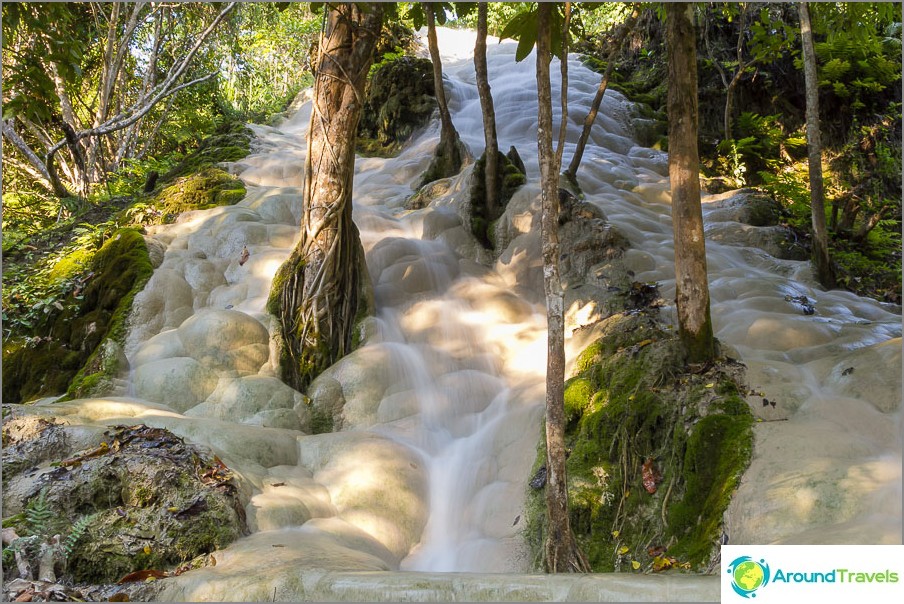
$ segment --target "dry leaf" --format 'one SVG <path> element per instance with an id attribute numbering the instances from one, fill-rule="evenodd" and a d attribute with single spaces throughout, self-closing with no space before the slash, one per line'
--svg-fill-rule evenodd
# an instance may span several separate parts
<path id="1" fill-rule="evenodd" d="M 662 477 L 655 465 L 654 459 L 650 456 L 644 463 L 642 467 L 642 480 L 644 488 L 646 489 L 648 493 L 653 494 L 656 492 L 658 483 L 662 481 Z"/>

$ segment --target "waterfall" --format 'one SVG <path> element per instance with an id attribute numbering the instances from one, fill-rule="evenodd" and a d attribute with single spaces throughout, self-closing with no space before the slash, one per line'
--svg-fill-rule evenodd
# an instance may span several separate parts
<path id="1" fill-rule="evenodd" d="M 314 418 L 309 401 L 277 380 L 270 319 L 264 308 L 272 276 L 297 240 L 309 103 L 278 127 L 257 126 L 253 154 L 232 167 L 248 185 L 248 197 L 237 205 L 190 213 L 150 234 L 166 252 L 147 289 L 138 296 L 127 351 L 133 370 L 132 398 L 93 402 L 93 420 L 137 417 L 213 447 L 240 476 L 253 533 L 220 553 L 217 566 L 192 572 L 167 582 L 175 599 L 269 599 L 278 574 L 280 594 L 299 594 L 299 568 L 523 573 L 529 570 L 520 534 L 526 483 L 539 438 L 544 397 L 546 334 L 539 255 L 529 213 L 539 196 L 534 55 L 515 64 L 513 43 L 490 44 L 488 62 L 501 150 L 515 145 L 526 165 L 529 183 L 516 194 L 507 212 L 515 227 L 506 249 L 496 261 L 472 239 L 458 214 L 471 169 L 447 181 L 447 191 L 422 210 L 404 208 L 438 141 L 438 123 L 432 123 L 395 158 L 358 158 L 355 165 L 354 210 L 374 288 L 378 316 L 366 320 L 367 344 L 320 376 L 306 395 L 322 408 L 342 403 L 338 433 L 310 435 Z M 807 263 L 777 259 L 756 248 L 720 243 L 715 235 L 725 223 L 710 203 L 704 203 L 713 318 L 717 336 L 748 364 L 751 387 L 782 406 L 761 411 L 754 459 L 727 516 L 732 543 L 883 542 L 900 538 L 901 413 L 900 310 L 842 291 L 821 291 Z M 674 299 L 674 271 L 666 154 L 636 145 L 631 135 L 632 104 L 612 89 L 606 95 L 578 177 L 584 193 L 633 244 L 624 259 L 638 281 L 657 281 L 666 300 Z M 483 150 L 482 122 L 470 54 L 474 33 L 440 30 L 453 121 L 475 157 Z M 571 56 L 566 162 L 573 150 L 599 78 Z M 803 296 L 815 301 L 816 315 L 806 315 L 785 296 Z M 571 309 L 570 325 L 580 325 L 583 315 Z M 238 263 L 244 245 L 251 252 L 247 263 Z M 673 306 L 661 311 L 674 322 Z M 87 402 L 65 403 L 83 411 Z"/>

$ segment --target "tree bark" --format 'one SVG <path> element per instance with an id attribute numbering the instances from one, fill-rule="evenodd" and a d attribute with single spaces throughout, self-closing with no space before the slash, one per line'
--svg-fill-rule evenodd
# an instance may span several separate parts
<path id="1" fill-rule="evenodd" d="M 282 370 L 285 381 L 297 389 L 304 389 L 315 376 L 351 350 L 353 328 L 359 305 L 360 280 L 367 278 L 362 268 L 363 252 L 357 230 L 352 220 L 352 193 L 355 153 L 355 135 L 364 99 L 364 87 L 381 27 L 383 6 L 371 3 L 364 11 L 355 3 L 344 3 L 330 7 L 321 39 L 319 63 L 315 77 L 303 194 L 302 236 L 291 256 L 277 273 L 268 307 L 280 320 L 283 342 Z"/>
<path id="2" fill-rule="evenodd" d="M 828 289 L 834 288 L 836 284 L 834 272 L 829 255 L 824 202 L 824 187 L 822 169 L 822 156 L 818 99 L 818 82 L 816 61 L 808 6 L 807 2 L 800 2 L 798 6 L 801 24 L 801 37 L 805 78 L 806 104 L 806 131 L 808 147 L 808 160 L 811 201 L 812 243 L 812 257 L 817 279 L 822 286 Z"/>
<path id="3" fill-rule="evenodd" d="M 552 144 L 552 108 L 549 64 L 551 59 L 551 33 L 550 14 L 553 4 L 539 3 L 536 74 L 538 90 L 539 109 L 538 118 L 538 147 L 541 176 L 541 218 L 544 282 L 547 310 L 548 341 L 546 394 L 547 483 L 546 487 L 547 521 L 548 529 L 545 544 L 546 567 L 549 572 L 589 572 L 589 564 L 577 544 L 570 526 L 567 490 L 564 403 L 565 360 L 564 343 L 564 296 L 558 266 L 559 251 L 558 230 L 559 199 L 558 194 L 558 167 Z"/>
<path id="4" fill-rule="evenodd" d="M 636 4 L 628 20 L 621 26 L 615 37 L 614 45 L 609 55 L 606 69 L 598 87 L 596 94 L 583 124 L 583 128 L 574 153 L 565 174 L 572 178 L 576 177 L 591 130 L 600 109 L 614 66 L 616 57 L 628 34 L 631 30 L 639 17 L 640 13 L 640 6 Z"/>
<path id="5" fill-rule="evenodd" d="M 493 220 L 498 217 L 497 212 L 499 204 L 499 175 L 498 142 L 496 128 L 495 113 L 492 95 L 488 80 L 488 72 L 486 58 L 487 17 L 487 3 L 481 1 L 478 5 L 478 14 L 477 33 L 474 57 L 477 87 L 480 100 L 483 120 L 485 140 L 485 169 L 484 173 L 485 191 L 485 203 L 487 220 Z"/>
<path id="6" fill-rule="evenodd" d="M 441 59 L 438 46 L 435 21 L 434 3 L 424 3 L 423 8 L 426 16 L 428 31 L 428 46 L 433 66 L 434 88 L 441 121 L 441 130 L 440 141 L 433 160 L 421 184 L 454 175 L 460 171 L 464 158 L 463 147 L 453 123 L 445 94 Z"/>
<path id="7" fill-rule="evenodd" d="M 40 173 L 41 177 L 46 181 L 46 186 L 52 191 L 54 195 L 60 198 L 72 197 L 72 195 L 63 185 L 55 171 L 50 170 L 47 166 L 28 145 L 15 130 L 11 124 L 4 120 L 0 124 L 2 127 L 2 134 L 28 161 L 35 170 Z"/>
<path id="8" fill-rule="evenodd" d="M 732 132 L 731 127 L 734 111 L 734 97 L 735 91 L 748 65 L 743 58 L 743 44 L 744 38 L 747 33 L 745 25 L 749 4 L 747 3 L 739 3 L 740 13 L 738 17 L 738 26 L 739 30 L 736 47 L 736 58 L 737 64 L 735 73 L 726 88 L 726 98 L 723 119 L 723 134 L 726 141 L 732 139 Z"/>
<path id="9" fill-rule="evenodd" d="M 710 309 L 699 178 L 699 158 L 697 145 L 698 129 L 696 45 L 693 16 L 693 5 L 689 3 L 668 3 L 666 7 L 668 66 L 669 172 L 671 187 L 676 276 L 676 302 L 680 335 L 688 363 L 706 363 L 715 357 L 715 349 Z"/>

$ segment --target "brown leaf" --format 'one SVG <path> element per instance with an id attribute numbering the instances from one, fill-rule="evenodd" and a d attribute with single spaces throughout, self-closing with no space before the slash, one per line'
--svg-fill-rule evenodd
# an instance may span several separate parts
<path id="1" fill-rule="evenodd" d="M 119 580 L 117 584 L 122 584 L 130 582 L 135 582 L 144 581 L 149 578 L 153 578 L 157 579 L 164 578 L 168 575 L 164 572 L 152 569 L 142 570 L 133 572 L 126 575 Z"/>
<path id="2" fill-rule="evenodd" d="M 250 257 L 250 253 L 247 247 L 248 246 L 243 246 L 243 250 L 242 250 L 240 258 L 239 263 L 240 266 L 244 265 Z"/>
<path id="3" fill-rule="evenodd" d="M 109 598 L 109 602 L 130 602 L 130 598 L 128 594 L 121 592 L 114 594 Z"/>
<path id="4" fill-rule="evenodd" d="M 660 545 L 661 546 L 653 546 L 649 547 L 647 551 L 649 556 L 653 557 L 657 557 L 662 555 L 666 550 L 666 548 Z"/>
<path id="5" fill-rule="evenodd" d="M 106 442 L 102 442 L 101 445 L 94 449 L 85 453 L 69 459 L 61 461 L 59 465 L 65 467 L 79 465 L 82 461 L 103 455 L 110 451 L 110 447 Z"/>
<path id="6" fill-rule="evenodd" d="M 654 459 L 650 456 L 644 463 L 642 467 L 642 475 L 643 485 L 649 494 L 653 494 L 656 492 L 658 483 L 662 481 L 662 477 L 655 465 Z"/>
<path id="7" fill-rule="evenodd" d="M 15 602 L 31 602 L 36 593 L 32 590 L 29 590 L 22 593 L 16 597 Z"/>

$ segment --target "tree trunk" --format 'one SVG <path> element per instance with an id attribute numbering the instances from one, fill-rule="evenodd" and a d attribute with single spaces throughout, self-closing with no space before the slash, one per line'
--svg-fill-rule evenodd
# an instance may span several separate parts
<path id="1" fill-rule="evenodd" d="M 676 273 L 676 301 L 680 335 L 688 363 L 703 363 L 714 359 L 715 350 L 710 309 L 699 178 L 698 131 L 696 44 L 693 16 L 693 5 L 689 3 L 670 3 L 666 5 L 668 69 L 669 171 L 671 189 Z"/>
<path id="2" fill-rule="evenodd" d="M 547 521 L 548 528 L 545 544 L 546 567 L 549 572 L 589 572 L 589 564 L 577 544 L 571 529 L 568 508 L 566 466 L 564 402 L 565 361 L 564 342 L 564 296 L 558 266 L 559 249 L 558 230 L 559 199 L 558 194 L 558 167 L 552 144 L 552 107 L 549 64 L 551 59 L 551 34 L 550 13 L 554 5 L 540 2 L 536 61 L 539 108 L 538 121 L 538 147 L 541 176 L 541 221 L 544 270 L 544 285 L 547 309 L 548 337 L 546 403 L 547 483 L 546 487 Z"/>
<path id="3" fill-rule="evenodd" d="M 423 8 L 426 16 L 428 29 L 428 46 L 433 66 L 434 88 L 441 121 L 441 132 L 440 141 L 431 164 L 422 180 L 421 185 L 456 174 L 460 171 L 465 154 L 457 132 L 452 121 L 444 89 L 442 66 L 438 45 L 435 22 L 434 3 L 424 3 Z"/>
<path id="4" fill-rule="evenodd" d="M 309 130 L 303 199 L 302 236 L 296 248 L 275 276 L 268 309 L 280 318 L 283 342 L 282 370 L 285 381 L 297 389 L 304 389 L 316 375 L 350 351 L 355 318 L 359 307 L 360 280 L 367 278 L 362 268 L 363 250 L 352 217 L 352 193 L 355 153 L 355 133 L 363 105 L 364 87 L 381 27 L 383 6 L 371 3 L 364 12 L 357 3 L 342 3 L 329 9 L 324 32 L 321 36 L 319 64 L 315 75 L 312 116 Z"/>
<path id="5" fill-rule="evenodd" d="M 561 166 L 567 134 L 568 112 L 568 59 L 570 35 L 570 25 L 572 9 L 571 2 L 564 2 L 564 16 L 562 34 L 562 48 L 560 65 L 561 83 L 560 96 L 561 114 L 560 127 L 557 145 L 555 153 L 555 162 L 557 173 Z"/>
<path id="6" fill-rule="evenodd" d="M 614 66 L 616 56 L 628 34 L 631 30 L 639 17 L 640 13 L 640 6 L 636 4 L 628 20 L 621 26 L 615 37 L 614 45 L 609 55 L 606 69 L 598 87 L 596 94 L 583 124 L 583 128 L 573 156 L 566 171 L 567 175 L 572 179 L 576 177 L 591 130 L 600 109 Z"/>
<path id="7" fill-rule="evenodd" d="M 738 35 L 736 47 L 736 58 L 737 64 L 735 73 L 730 82 L 726 88 L 726 99 L 723 120 L 724 140 L 732 140 L 732 131 L 731 127 L 734 111 L 734 97 L 735 91 L 748 65 L 743 58 L 743 44 L 744 38 L 747 33 L 745 24 L 747 14 L 749 7 L 749 3 L 739 3 L 740 13 L 738 17 Z"/>
<path id="8" fill-rule="evenodd" d="M 806 128 L 808 148 L 808 163 L 811 199 L 812 241 L 812 257 L 817 279 L 823 287 L 830 289 L 836 286 L 834 273 L 829 256 L 824 201 L 824 188 L 822 168 L 820 125 L 818 103 L 818 86 L 817 69 L 808 6 L 806 2 L 801 2 L 798 6 L 801 24 L 801 36 L 805 77 L 806 105 Z"/>
<path id="9" fill-rule="evenodd" d="M 12 123 L 8 123 L 5 120 L 0 123 L 2 126 L 2 134 L 28 161 L 35 170 L 40 173 L 43 179 L 46 180 L 46 185 L 57 197 L 62 198 L 72 197 L 72 195 L 65 187 L 60 180 L 53 166 L 47 164 L 39 158 L 36 154 L 13 128 Z"/>
<path id="10" fill-rule="evenodd" d="M 497 211 L 499 204 L 499 174 L 498 143 L 496 127 L 494 104 L 488 80 L 488 73 L 486 57 L 487 17 L 487 3 L 481 1 L 478 5 L 478 14 L 477 35 L 474 56 L 477 86 L 482 110 L 485 140 L 485 168 L 484 172 L 486 217 L 488 221 L 498 218 Z"/>

